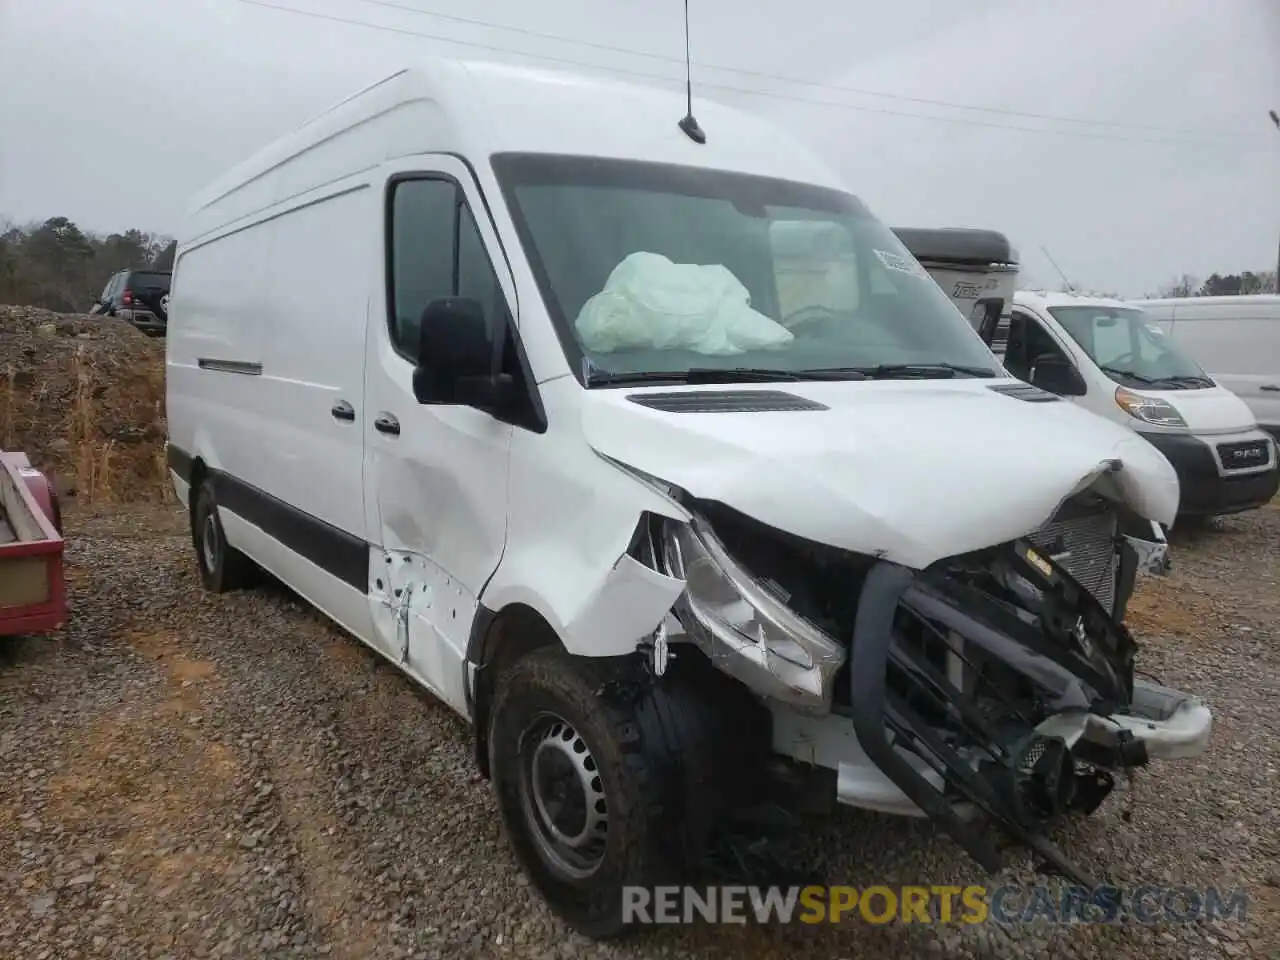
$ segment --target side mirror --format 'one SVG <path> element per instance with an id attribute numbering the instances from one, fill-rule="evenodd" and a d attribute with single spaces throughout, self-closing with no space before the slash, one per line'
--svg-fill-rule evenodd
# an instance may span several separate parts
<path id="1" fill-rule="evenodd" d="M 1063 396 L 1084 396 L 1087 392 L 1087 386 L 1081 375 L 1070 361 L 1056 356 L 1044 356 L 1037 358 L 1033 366 L 1030 381 L 1032 385 L 1051 393 Z"/>
<path id="2" fill-rule="evenodd" d="M 414 393 L 419 403 L 465 405 L 493 412 L 506 408 L 510 399 L 513 382 L 510 375 L 496 374 L 494 347 L 483 306 L 474 299 L 450 297 L 435 300 L 428 304 L 421 317 L 416 367 L 413 376 Z"/>

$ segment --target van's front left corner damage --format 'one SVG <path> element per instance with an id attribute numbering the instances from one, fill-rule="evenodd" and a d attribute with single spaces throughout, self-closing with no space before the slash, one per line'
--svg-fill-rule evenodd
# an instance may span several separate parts
<path id="1" fill-rule="evenodd" d="M 646 645 L 653 645 L 685 587 L 685 581 L 665 574 L 641 559 L 633 540 L 633 546 L 621 554 L 585 598 L 573 616 L 564 625 L 565 640 L 570 649 L 589 651 L 596 656 L 627 655 Z M 648 516 L 641 519 L 638 530 L 647 529 Z"/>

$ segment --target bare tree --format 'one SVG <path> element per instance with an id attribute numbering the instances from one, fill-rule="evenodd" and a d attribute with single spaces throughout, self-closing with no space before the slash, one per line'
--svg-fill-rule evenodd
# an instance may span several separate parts
<path id="1" fill-rule="evenodd" d="M 1200 287 L 1200 283 L 1194 276 L 1184 273 L 1175 279 L 1159 288 L 1157 296 L 1163 298 L 1182 298 L 1194 296 Z"/>

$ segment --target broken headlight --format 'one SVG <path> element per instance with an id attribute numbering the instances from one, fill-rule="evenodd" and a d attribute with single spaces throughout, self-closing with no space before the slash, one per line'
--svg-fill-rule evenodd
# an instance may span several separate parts
<path id="1" fill-rule="evenodd" d="M 689 523 L 666 523 L 661 548 L 663 565 L 671 576 L 686 580 L 686 589 L 677 605 L 677 613 L 690 638 L 720 668 L 762 694 L 800 706 L 830 709 L 832 677 L 846 659 L 842 646 L 790 608 L 777 585 L 758 580 L 733 559 L 707 523 L 696 515 Z"/>

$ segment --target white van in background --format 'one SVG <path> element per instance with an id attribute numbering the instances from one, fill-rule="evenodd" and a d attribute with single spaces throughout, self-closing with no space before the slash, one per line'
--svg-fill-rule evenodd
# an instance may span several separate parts
<path id="1" fill-rule="evenodd" d="M 1203 366 L 1216 381 L 1236 394 L 1248 405 L 1261 426 L 1280 440 L 1280 294 L 1154 299 L 1129 301 L 1142 309 L 1171 336 L 1181 349 Z"/>
<path id="2" fill-rule="evenodd" d="M 496 64 L 435 61 L 391 75 L 264 149 L 205 190 L 193 203 L 177 248 L 167 343 L 168 457 L 175 489 L 189 511 L 196 563 L 206 589 L 225 591 L 264 567 L 467 719 L 516 858 L 553 909 L 589 936 L 614 935 L 626 924 L 624 890 L 680 881 L 708 850 L 734 844 L 732 813 L 780 785 L 819 787 L 831 801 L 936 821 L 987 870 L 1000 869 L 999 834 L 1017 839 L 1080 885 L 1097 886 L 1045 833 L 1062 815 L 1094 811 L 1121 775 L 1152 760 L 1192 757 L 1205 750 L 1212 718 L 1201 701 L 1142 678 L 1124 616 L 1151 521 L 1173 522 L 1179 483 L 1167 460 L 1131 432 L 1011 378 L 909 251 L 821 161 L 781 129 L 719 104 L 686 103 L 661 90 Z M 838 238 L 811 264 L 792 240 L 798 224 L 823 226 L 808 236 Z"/>
<path id="3" fill-rule="evenodd" d="M 1139 307 L 1119 301 L 1062 293 L 1018 291 L 1005 329 L 987 339 L 1003 342 L 1003 365 L 1015 376 L 1138 432 L 1167 457 L 1178 473 L 1180 489 L 1179 517 L 1210 516 L 1251 510 L 1272 500 L 1280 484 L 1276 441 L 1259 428 L 1252 411 L 1238 396 L 1218 384 Z"/>

